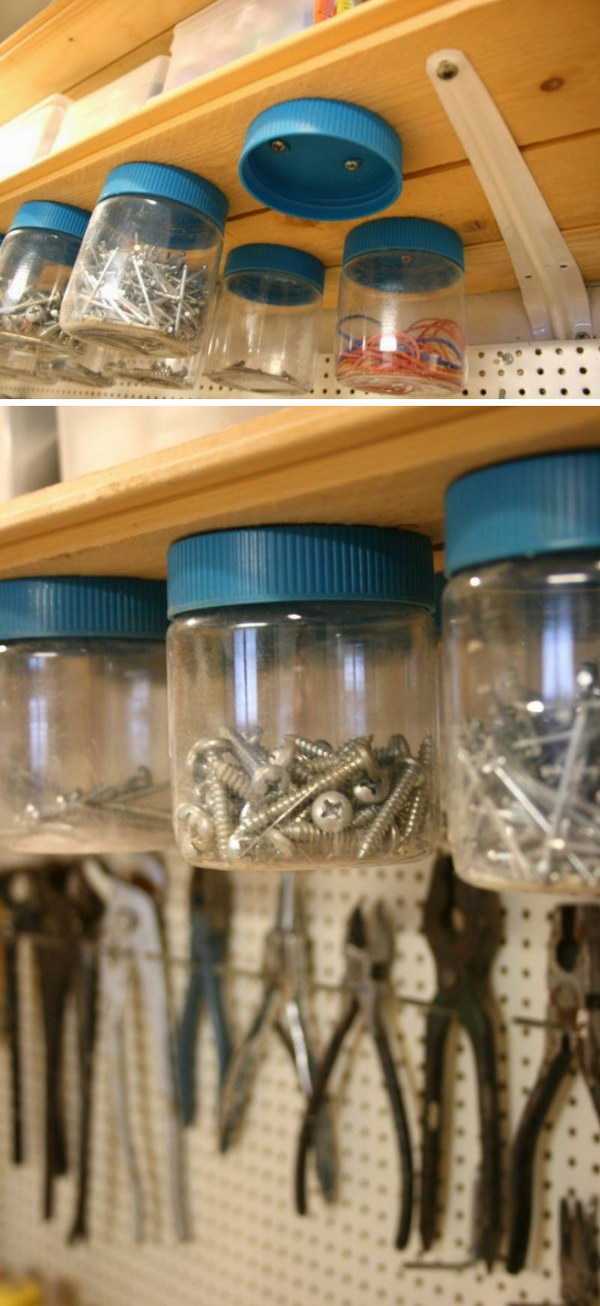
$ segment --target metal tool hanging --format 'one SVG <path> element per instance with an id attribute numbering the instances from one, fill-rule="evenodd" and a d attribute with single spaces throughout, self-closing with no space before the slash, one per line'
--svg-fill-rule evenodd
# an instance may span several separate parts
<path id="1" fill-rule="evenodd" d="M 219 1095 L 222 1091 L 232 1052 L 232 1043 L 223 995 L 222 971 L 226 961 L 231 899 L 231 886 L 228 874 L 215 869 L 208 871 L 196 867 L 192 872 L 189 897 L 190 923 L 190 973 L 178 1035 L 178 1063 L 182 1118 L 186 1125 L 193 1123 L 197 1112 L 197 1090 L 196 1053 L 201 1012 L 206 1005 L 211 1024 L 217 1053 Z"/>

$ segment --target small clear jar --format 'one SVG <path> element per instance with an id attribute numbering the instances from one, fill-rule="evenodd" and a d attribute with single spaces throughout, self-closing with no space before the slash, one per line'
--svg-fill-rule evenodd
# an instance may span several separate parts
<path id="1" fill-rule="evenodd" d="M 466 381 L 464 258 L 462 242 L 455 230 L 423 218 L 384 218 L 359 225 L 350 232 L 345 243 L 338 304 L 336 376 L 345 385 L 364 392 L 430 397 L 461 393 Z"/>
<path id="2" fill-rule="evenodd" d="M 308 865 L 388 864 L 423 855 L 432 847 L 437 810 L 435 751 L 435 649 L 432 548 L 425 536 L 398 530 L 313 525 L 239 529 L 190 537 L 172 545 L 169 558 L 169 601 L 168 668 L 172 782 L 176 839 L 182 855 L 195 865 L 303 868 Z"/>
<path id="3" fill-rule="evenodd" d="M 149 850 L 172 846 L 168 766 L 165 646 L 166 596 L 162 582 L 100 577 L 56 577 L 0 581 L 0 728 L 3 746 L 0 761 L 0 835 L 4 847 L 14 853 L 69 854 Z"/>
<path id="4" fill-rule="evenodd" d="M 139 355 L 128 351 L 121 354 L 111 351 L 105 351 L 105 376 L 112 381 L 117 378 L 134 382 L 142 386 L 163 389 L 193 390 L 199 382 L 204 356 L 199 354 L 191 357 L 170 357 Z"/>
<path id="5" fill-rule="evenodd" d="M 61 314 L 62 327 L 76 337 L 124 350 L 153 355 L 186 357 L 198 353 L 203 346 L 217 274 L 228 204 L 222 192 L 205 179 L 179 168 L 153 163 L 131 163 L 115 168 L 106 179 L 75 266 Z"/>
<path id="6" fill-rule="evenodd" d="M 449 836 L 458 872 L 473 884 L 492 889 L 517 888 L 591 897 L 600 895 L 600 449 L 519 460 L 476 472 L 455 482 L 447 496 L 446 557 L 450 579 L 444 595 L 445 698 Z"/>
<path id="7" fill-rule="evenodd" d="M 235 248 L 227 258 L 217 299 L 205 372 L 211 380 L 235 389 L 267 394 L 297 395 L 310 392 L 314 384 L 317 365 L 325 266 L 316 257 L 299 250 L 281 245 L 253 244 Z"/>
<path id="8" fill-rule="evenodd" d="M 32 201 L 21 206 L 0 248 L 0 341 L 20 346 L 26 343 L 35 345 L 39 352 L 49 356 L 58 351 L 77 352 L 79 347 L 61 328 L 59 319 L 62 303 L 90 216 L 87 211 L 68 205 L 44 201 Z"/>

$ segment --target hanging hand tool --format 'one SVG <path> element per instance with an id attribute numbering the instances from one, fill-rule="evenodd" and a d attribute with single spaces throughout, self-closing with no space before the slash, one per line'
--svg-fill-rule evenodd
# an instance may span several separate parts
<path id="1" fill-rule="evenodd" d="M 402 1184 L 399 1222 L 395 1245 L 400 1249 L 406 1247 L 410 1234 L 413 1194 L 413 1170 L 411 1144 L 404 1103 L 396 1071 L 385 1009 L 395 1000 L 390 975 L 394 954 L 394 928 L 384 902 L 380 900 L 375 903 L 369 919 L 360 905 L 356 907 L 349 918 L 345 943 L 346 970 L 343 986 L 346 994 L 341 1018 L 315 1075 L 315 1081 L 300 1135 L 296 1167 L 296 1194 L 298 1211 L 304 1215 L 307 1209 L 306 1188 L 306 1166 L 308 1150 L 313 1141 L 315 1128 L 331 1076 L 346 1037 L 360 1013 L 375 1044 L 390 1102 L 398 1146 Z"/>
<path id="2" fill-rule="evenodd" d="M 501 1234 L 501 1148 L 494 1018 L 489 978 L 491 966 L 501 941 L 501 909 L 498 895 L 468 885 L 456 876 L 451 856 L 440 854 L 435 863 L 424 914 L 424 933 L 436 962 L 437 990 L 427 1014 L 426 1037 L 420 1227 L 423 1248 L 427 1251 L 435 1240 L 440 1187 L 441 1143 L 445 1119 L 444 1094 L 448 1084 L 444 1074 L 450 1032 L 454 1022 L 462 1024 L 471 1041 L 476 1067 L 482 1158 L 476 1213 L 474 1254 L 491 1268 L 496 1257 Z"/>
<path id="3" fill-rule="evenodd" d="M 580 1201 L 571 1202 L 563 1198 L 560 1204 L 560 1255 L 562 1295 L 564 1306 L 597 1306 L 600 1299 L 599 1271 L 600 1263 L 597 1248 L 597 1203 L 591 1203 L 587 1211 Z"/>
<path id="4" fill-rule="evenodd" d="M 231 898 L 230 878 L 226 872 L 193 868 L 190 889 L 190 974 L 178 1039 L 179 1082 L 183 1120 L 186 1125 L 193 1123 L 197 1110 L 196 1069 L 196 1051 L 200 1017 L 203 1005 L 207 1006 L 217 1051 L 219 1095 L 222 1091 L 232 1052 L 231 1038 L 222 993 L 222 971 L 226 960 Z"/>
<path id="5" fill-rule="evenodd" d="M 97 859 L 85 858 L 82 866 L 88 882 L 105 904 L 101 936 L 100 988 L 103 1017 L 106 1024 L 114 1118 L 127 1169 L 132 1199 L 134 1238 L 138 1242 L 144 1239 L 144 1213 L 142 1192 L 129 1119 L 124 1024 L 130 974 L 136 970 L 157 1057 L 167 1136 L 167 1168 L 173 1221 L 177 1237 L 183 1239 L 188 1235 L 184 1203 L 176 1084 L 169 1014 L 169 1003 L 159 904 L 164 871 L 157 858 L 140 858 L 140 876 L 136 875 L 136 884 L 114 878 Z"/>
<path id="6" fill-rule="evenodd" d="M 507 1265 L 509 1273 L 517 1274 L 525 1264 L 531 1227 L 533 1196 L 533 1175 L 536 1151 L 543 1125 L 559 1090 L 575 1062 L 586 1080 L 597 1116 L 600 1121 L 600 907 L 584 905 L 562 907 L 555 912 L 550 943 L 546 1048 L 537 1079 L 526 1104 L 513 1144 L 510 1177 L 511 1208 Z"/>
<path id="7" fill-rule="evenodd" d="M 12 874 L 3 873 L 0 879 L 0 899 L 3 907 L 7 931 L 4 941 L 5 993 L 5 1025 L 9 1048 L 11 1091 L 11 1101 L 12 1137 L 11 1156 L 13 1164 L 21 1164 L 24 1160 L 23 1118 L 21 1062 L 20 1013 L 20 996 L 18 970 L 19 949 L 18 944 L 19 934 L 25 931 L 29 926 L 37 928 L 37 917 L 26 916 L 20 904 L 12 899 L 14 888 Z"/>
<path id="8" fill-rule="evenodd" d="M 243 1041 L 233 1056 L 224 1085 L 220 1109 L 220 1144 L 222 1152 L 227 1150 L 248 1103 L 254 1077 L 264 1052 L 268 1034 L 273 1027 L 281 1038 L 293 1061 L 301 1091 L 309 1100 L 313 1092 L 315 1064 L 309 1033 L 308 1011 L 309 989 L 309 945 L 305 930 L 299 890 L 294 872 L 286 872 L 282 877 L 275 927 L 267 935 L 263 965 L 264 993 L 260 1006 Z M 336 1185 L 336 1156 L 328 1102 L 322 1101 L 311 1139 L 314 1143 L 316 1163 L 320 1186 L 327 1201 L 334 1200 Z"/>

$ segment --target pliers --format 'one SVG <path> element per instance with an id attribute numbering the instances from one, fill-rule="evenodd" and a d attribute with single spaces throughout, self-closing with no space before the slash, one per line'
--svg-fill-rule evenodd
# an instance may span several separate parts
<path id="1" fill-rule="evenodd" d="M 580 1201 L 571 1202 L 563 1198 L 560 1205 L 560 1258 L 562 1297 L 564 1306 L 597 1306 L 600 1299 L 599 1278 L 599 1260 L 597 1248 L 597 1205 L 593 1203 L 586 1209 Z"/>
<path id="2" fill-rule="evenodd" d="M 187 1222 L 184 1202 L 178 1114 L 178 1099 L 170 1023 L 169 998 L 164 955 L 160 900 L 164 887 L 164 868 L 158 858 L 148 855 L 139 858 L 135 884 L 114 877 L 97 858 L 84 858 L 82 865 L 88 882 L 105 904 L 101 938 L 100 987 L 102 1013 L 106 1028 L 114 1123 L 121 1145 L 128 1174 L 132 1203 L 134 1240 L 143 1241 L 145 1229 L 142 1188 L 135 1156 L 128 1109 L 127 1074 L 124 1024 L 130 976 L 136 970 L 156 1053 L 167 1141 L 167 1170 L 174 1227 L 178 1239 L 187 1237 Z"/>
<path id="3" fill-rule="evenodd" d="M 497 894 L 470 886 L 456 876 L 451 856 L 441 853 L 434 864 L 429 892 L 425 905 L 423 931 L 436 961 L 437 990 L 428 1011 L 426 1024 L 420 1229 L 423 1248 L 427 1251 L 435 1240 L 439 1199 L 441 1145 L 444 1123 L 445 1063 L 448 1038 L 453 1022 L 459 1021 L 467 1032 L 474 1054 L 477 1078 L 482 1157 L 474 1248 L 475 1255 L 491 1268 L 496 1257 L 501 1234 L 501 1179 L 502 1151 L 500 1134 L 494 1010 L 489 981 L 491 965 L 501 941 L 501 906 Z"/>
<path id="4" fill-rule="evenodd" d="M 247 1033 L 232 1058 L 222 1092 L 219 1116 L 219 1138 L 221 1151 L 227 1150 L 248 1103 L 253 1081 L 264 1052 L 269 1031 L 274 1028 L 282 1040 L 293 1061 L 300 1089 L 308 1101 L 314 1088 L 315 1062 L 309 1031 L 308 1008 L 309 978 L 309 945 L 305 929 L 299 888 L 293 871 L 282 875 L 275 926 L 266 937 L 263 965 L 264 989 L 263 998 Z M 314 1143 L 318 1177 L 325 1199 L 333 1201 L 336 1188 L 336 1156 L 328 1102 L 322 1101 L 314 1129 Z"/>
<path id="5" fill-rule="evenodd" d="M 600 908 L 589 905 L 560 907 L 554 914 L 550 944 L 546 1048 L 537 1079 L 529 1096 L 513 1143 L 510 1174 L 510 1191 L 511 1205 L 507 1267 L 509 1273 L 517 1274 L 524 1266 L 528 1248 L 532 1216 L 534 1163 L 542 1126 L 560 1087 L 575 1061 L 586 1081 L 597 1116 L 600 1121 Z"/>
<path id="6" fill-rule="evenodd" d="M 189 897 L 190 919 L 190 976 L 178 1036 L 178 1059 L 180 1095 L 183 1121 L 187 1126 L 194 1121 L 196 1114 L 196 1050 L 201 1010 L 205 1003 L 208 1010 L 217 1051 L 219 1094 L 222 1090 L 231 1056 L 232 1044 L 222 993 L 222 973 L 226 958 L 231 899 L 231 886 L 228 874 L 222 871 L 193 868 Z"/>
<path id="7" fill-rule="evenodd" d="M 375 1044 L 391 1108 L 398 1146 L 401 1177 L 400 1215 L 395 1245 L 400 1249 L 405 1248 L 410 1235 L 413 1199 L 413 1168 L 411 1144 L 405 1106 L 396 1071 L 387 1019 L 387 1009 L 395 999 L 390 974 L 394 956 L 394 928 L 385 903 L 378 899 L 369 916 L 359 903 L 348 919 L 345 946 L 346 968 L 343 986 L 345 993 L 341 1017 L 318 1068 L 299 1139 L 296 1164 L 296 1198 L 298 1211 L 303 1215 L 307 1212 L 306 1169 L 308 1151 L 314 1140 L 315 1130 L 331 1076 L 346 1038 L 360 1014 Z"/>

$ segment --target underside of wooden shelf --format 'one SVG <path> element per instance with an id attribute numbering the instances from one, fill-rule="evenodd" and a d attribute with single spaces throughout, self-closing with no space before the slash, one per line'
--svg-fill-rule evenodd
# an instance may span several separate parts
<path id="1" fill-rule="evenodd" d="M 289 521 L 355 522 L 410 527 L 426 532 L 439 547 L 443 539 L 443 497 L 448 484 L 460 473 L 500 459 L 571 447 L 598 446 L 599 409 L 532 407 L 516 412 L 509 407 L 417 408 L 330 405 L 279 410 L 225 430 L 131 462 L 18 498 L 0 508 L 0 574 L 111 574 L 163 576 L 169 543 L 187 533 L 247 524 Z"/>
<path id="2" fill-rule="evenodd" d="M 123 122 L 46 159 L 0 185 L 0 229 L 5 229 L 19 204 L 27 198 L 51 198 L 92 207 L 106 173 L 117 163 L 141 158 L 172 163 L 198 171 L 223 187 L 231 202 L 227 246 L 257 239 L 296 243 L 321 256 L 329 268 L 338 268 L 348 224 L 309 222 L 259 210 L 238 181 L 237 165 L 247 125 L 258 112 L 282 99 L 323 94 L 359 102 L 385 116 L 401 134 L 405 149 L 405 186 L 401 198 L 388 212 L 444 219 L 459 230 L 467 247 L 467 289 L 473 293 L 514 288 L 514 273 L 492 213 L 426 75 L 424 62 L 435 49 L 451 46 L 465 50 L 490 90 L 549 204 L 587 281 L 600 278 L 600 219 L 597 178 L 600 153 L 600 103 L 598 65 L 598 12 L 596 0 L 572 0 L 566 22 L 564 6 L 541 0 L 462 0 L 432 7 L 431 0 L 369 0 L 367 4 L 230 65 L 152 102 Z M 97 28 L 112 9 L 116 31 L 107 46 L 101 25 L 101 57 L 124 58 L 124 46 L 142 36 L 142 5 L 131 0 L 124 17 L 115 0 L 58 0 L 48 9 L 47 48 L 55 50 L 58 69 L 71 18 L 77 17 L 77 40 L 88 50 L 94 43 Z M 39 59 L 43 25 L 26 39 L 33 22 L 0 50 L 0 87 L 6 96 L 18 71 L 23 81 Z M 145 7 L 154 13 L 145 31 L 149 34 L 199 7 L 198 0 L 167 0 Z M 77 75 L 94 75 L 91 54 L 87 63 L 79 50 Z"/>

